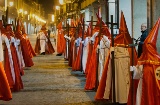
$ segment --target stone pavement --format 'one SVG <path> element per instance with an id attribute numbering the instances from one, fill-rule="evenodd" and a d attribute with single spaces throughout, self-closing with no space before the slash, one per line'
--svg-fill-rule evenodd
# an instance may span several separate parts
<path id="1" fill-rule="evenodd" d="M 63 56 L 56 56 L 56 53 L 52 55 L 37 55 L 37 56 L 33 58 L 34 64 L 34 66 L 29 68 L 25 68 L 25 74 L 22 78 L 24 86 L 24 90 L 23 88 L 20 92 L 13 92 L 13 99 L 10 101 L 0 101 L 0 105 L 102 105 L 106 105 L 106 102 L 98 102 L 94 101 L 95 92 L 93 91 L 87 92 L 84 90 L 85 80 L 85 76 L 82 72 L 78 71 L 72 71 L 70 66 L 69 68 L 68 63 L 69 62 L 64 60 Z M 36 38 L 35 35 L 30 35 L 30 40 L 33 47 L 34 47 Z M 51 37 L 51 41 L 53 44 L 53 40 Z"/>

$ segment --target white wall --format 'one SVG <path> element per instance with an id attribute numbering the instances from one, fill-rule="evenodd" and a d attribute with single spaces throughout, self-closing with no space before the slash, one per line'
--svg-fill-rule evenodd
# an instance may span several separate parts
<path id="1" fill-rule="evenodd" d="M 131 0 L 120 0 L 119 5 L 119 13 L 120 15 L 122 10 L 123 11 L 126 22 L 130 35 L 132 36 L 132 19 L 131 6 Z M 119 19 L 121 17 L 119 14 Z"/>

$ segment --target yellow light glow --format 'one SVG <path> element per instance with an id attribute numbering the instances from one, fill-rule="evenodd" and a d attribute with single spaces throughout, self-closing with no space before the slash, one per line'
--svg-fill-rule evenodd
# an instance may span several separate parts
<path id="1" fill-rule="evenodd" d="M 23 9 L 19 9 L 19 12 L 22 13 L 23 11 Z"/>
<path id="2" fill-rule="evenodd" d="M 28 20 L 30 20 L 30 15 L 28 15 Z"/>
<path id="3" fill-rule="evenodd" d="M 63 0 L 59 0 L 59 2 L 62 6 L 64 3 L 64 1 Z"/>
<path id="4" fill-rule="evenodd" d="M 61 8 L 58 6 L 56 6 L 56 9 L 59 10 Z"/>
<path id="5" fill-rule="evenodd" d="M 28 12 L 26 11 L 24 11 L 24 14 L 28 14 Z"/>
<path id="6" fill-rule="evenodd" d="M 32 14 L 32 17 L 35 17 L 35 14 Z"/>
<path id="7" fill-rule="evenodd" d="M 13 6 L 15 4 L 13 2 L 9 2 L 9 6 Z"/>
<path id="8" fill-rule="evenodd" d="M 54 15 L 52 15 L 52 22 L 54 22 Z"/>

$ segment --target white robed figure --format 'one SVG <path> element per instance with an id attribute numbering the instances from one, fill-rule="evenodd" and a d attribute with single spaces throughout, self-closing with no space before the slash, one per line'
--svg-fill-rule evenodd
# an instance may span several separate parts
<path id="1" fill-rule="evenodd" d="M 12 42 L 13 42 L 16 49 L 18 59 L 19 63 L 20 70 L 24 70 L 22 69 L 26 66 L 25 65 L 22 53 L 21 49 L 20 40 L 16 38 L 12 37 L 11 38 Z"/>
<path id="2" fill-rule="evenodd" d="M 0 33 L 0 62 L 4 60 L 3 52 L 2 39 L 1 34 L 1 30 Z"/>
<path id="3" fill-rule="evenodd" d="M 66 48 L 64 56 L 65 59 L 68 59 L 69 46 L 69 43 L 71 39 L 69 36 L 68 37 L 66 33 L 64 36 L 64 37 L 66 40 Z"/>
<path id="4" fill-rule="evenodd" d="M 38 38 L 39 40 L 40 38 L 40 46 L 41 50 L 39 51 L 41 51 L 41 55 L 44 55 L 45 54 L 45 50 L 47 46 L 47 43 L 46 43 L 48 40 L 44 32 L 42 31 L 40 31 L 37 36 Z"/>
<path id="5" fill-rule="evenodd" d="M 106 57 L 108 54 L 110 46 L 110 42 L 111 43 L 107 36 L 103 35 L 102 39 L 100 41 L 100 45 L 98 46 L 99 52 L 99 58 L 98 71 L 99 81 L 100 81 L 104 67 L 105 62 L 106 58 Z"/>
<path id="6" fill-rule="evenodd" d="M 91 38 L 87 37 L 83 40 L 85 41 L 82 41 L 83 45 L 83 49 L 82 62 L 82 69 L 85 74 L 86 65 L 88 56 L 89 47 L 89 43 L 90 39 Z"/>
<path id="7" fill-rule="evenodd" d="M 15 84 L 15 73 L 13 64 L 13 60 L 10 47 L 11 41 L 12 40 L 8 39 L 6 35 L 2 34 L 2 43 L 5 43 L 6 46 L 8 51 L 9 62 L 11 71 L 11 74 L 14 82 Z"/>

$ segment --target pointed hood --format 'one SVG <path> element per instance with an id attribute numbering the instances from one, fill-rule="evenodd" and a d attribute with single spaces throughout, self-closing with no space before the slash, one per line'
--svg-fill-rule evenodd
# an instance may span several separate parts
<path id="1" fill-rule="evenodd" d="M 3 25 L 3 21 L 1 19 L 0 22 L 0 27 L 1 33 L 4 33 L 5 31 L 5 29 Z"/>
<path id="2" fill-rule="evenodd" d="M 87 36 L 91 36 L 91 24 L 90 22 L 87 28 L 86 35 Z"/>
<path id="3" fill-rule="evenodd" d="M 21 29 L 20 20 L 18 19 L 17 21 L 16 32 L 21 31 Z"/>
<path id="4" fill-rule="evenodd" d="M 143 49 L 144 49 L 142 54 L 138 60 L 138 63 L 141 64 L 149 64 L 160 65 L 160 56 L 157 51 L 156 45 L 158 34 L 159 29 L 160 25 L 160 17 L 150 32 L 148 36 L 145 40 L 143 45 Z"/>
<path id="5" fill-rule="evenodd" d="M 106 24 L 105 23 L 102 27 L 101 32 L 101 34 L 107 36 L 111 41 L 111 34 Z"/>
<path id="6" fill-rule="evenodd" d="M 82 30 L 82 25 L 80 25 L 78 35 L 78 37 L 82 37 L 82 33 L 83 29 Z"/>
<path id="7" fill-rule="evenodd" d="M 74 19 L 71 19 L 71 27 L 76 27 L 76 23 Z M 75 28 L 70 28 L 70 31 L 75 31 Z"/>
<path id="8" fill-rule="evenodd" d="M 95 32 L 100 30 L 100 26 L 101 14 L 100 8 L 99 6 L 98 11 L 96 14 L 97 18 L 97 22 L 93 30 L 93 35 L 94 33 Z M 104 24 L 103 20 L 102 22 L 102 26 Z"/>
<path id="9" fill-rule="evenodd" d="M 43 26 L 42 24 L 41 30 L 46 30 L 47 28 L 46 29 L 46 24 L 44 24 Z"/>
<path id="10" fill-rule="evenodd" d="M 8 31 L 12 31 L 12 26 L 11 28 L 12 24 L 7 24 L 6 27 L 7 32 Z"/>
<path id="11" fill-rule="evenodd" d="M 102 26 L 101 30 L 101 34 L 105 35 L 106 36 L 110 39 L 111 39 L 111 35 L 109 31 L 108 27 L 102 19 L 101 27 Z M 100 26 L 101 16 L 100 14 L 102 14 L 98 11 L 97 15 L 96 13 L 97 19 L 97 23 L 94 29 L 95 30 L 100 30 Z"/>
<path id="12" fill-rule="evenodd" d="M 106 36 L 110 39 L 111 39 L 111 35 L 107 26 L 103 20 L 101 20 L 101 12 L 99 7 L 98 12 L 99 13 L 96 13 L 97 18 L 97 22 L 93 30 L 93 35 L 95 31 L 96 32 L 100 30 L 100 21 L 101 23 L 102 29 L 101 30 L 101 34 L 107 35 Z"/>
<path id="13" fill-rule="evenodd" d="M 21 39 L 22 32 L 21 31 L 21 24 L 19 19 L 18 18 L 17 23 L 16 29 L 15 36 L 16 37 L 19 39 Z"/>
<path id="14" fill-rule="evenodd" d="M 101 15 L 101 9 L 102 8 L 98 7 L 98 13 L 97 14 L 99 18 L 103 17 Z"/>
<path id="15" fill-rule="evenodd" d="M 124 44 L 125 45 L 132 44 L 132 39 L 129 33 L 126 23 L 124 15 L 122 11 L 121 10 L 121 15 L 120 24 L 119 33 L 116 37 L 115 40 L 115 44 Z"/>
<path id="16" fill-rule="evenodd" d="M 62 21 L 57 25 L 57 29 L 62 29 Z"/>
<path id="17" fill-rule="evenodd" d="M 8 35 L 15 37 L 13 36 L 15 36 L 13 31 L 12 28 L 13 25 L 11 24 L 7 24 L 6 27 L 6 32 L 10 33 Z"/>
<path id="18" fill-rule="evenodd" d="M 3 21 L 1 19 L 0 21 L 0 29 L 4 28 L 3 25 Z"/>
<path id="19" fill-rule="evenodd" d="M 114 40 L 114 45 L 126 46 L 130 44 L 132 44 L 132 39 L 129 33 L 126 23 L 124 15 L 122 11 L 121 10 L 121 15 L 120 24 L 119 33 Z M 134 48 L 132 53 L 132 49 L 130 46 L 128 49 L 129 54 L 131 59 L 130 60 L 130 65 L 132 65 L 132 66 L 137 64 L 137 53 L 135 48 Z M 134 58 L 134 63 L 133 61 Z"/>
<path id="20" fill-rule="evenodd" d="M 26 34 L 25 30 L 25 26 L 23 24 L 22 29 L 22 34 Z"/>
<path id="21" fill-rule="evenodd" d="M 83 22 L 84 18 L 82 14 L 80 14 L 80 16 L 79 23 L 82 24 L 83 24 Z"/>

